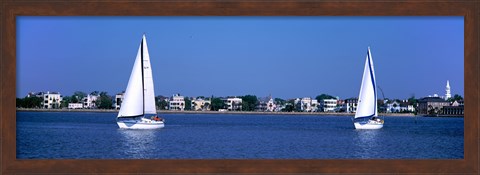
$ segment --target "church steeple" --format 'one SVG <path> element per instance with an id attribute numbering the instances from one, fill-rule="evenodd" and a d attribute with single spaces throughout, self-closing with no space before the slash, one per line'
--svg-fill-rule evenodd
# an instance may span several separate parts
<path id="1" fill-rule="evenodd" d="M 445 100 L 449 100 L 447 99 L 451 98 L 451 93 L 450 89 L 449 80 L 447 80 L 446 88 L 445 91 L 446 89 Z"/>

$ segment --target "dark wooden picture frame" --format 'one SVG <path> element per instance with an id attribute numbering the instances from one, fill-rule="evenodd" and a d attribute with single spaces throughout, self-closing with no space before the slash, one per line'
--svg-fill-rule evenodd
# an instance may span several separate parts
<path id="1" fill-rule="evenodd" d="M 84 1 L 42 1 L 1 1 L 0 6 L 1 25 L 0 38 L 0 56 L 1 98 L 0 102 L 1 150 L 1 174 L 10 174 L 93 173 L 108 173 L 112 174 L 127 173 L 135 174 L 140 173 L 432 173 L 479 174 L 479 168 L 479 91 L 480 60 L 479 53 L 480 1 L 467 1 L 444 0 L 440 2 L 430 1 L 418 1 L 390 2 L 386 1 L 354 2 L 278 1 L 228 1 L 224 2 L 208 1 L 142 1 L 138 2 L 128 1 L 108 1 L 104 2 Z M 465 29 L 464 36 L 464 76 L 465 82 L 464 159 L 416 160 L 370 160 L 350 159 L 302 160 L 269 159 L 247 160 L 228 159 L 224 160 L 190 160 L 186 159 L 170 160 L 25 160 L 16 160 L 16 111 L 15 107 L 16 81 L 16 16 L 463 16 Z"/>

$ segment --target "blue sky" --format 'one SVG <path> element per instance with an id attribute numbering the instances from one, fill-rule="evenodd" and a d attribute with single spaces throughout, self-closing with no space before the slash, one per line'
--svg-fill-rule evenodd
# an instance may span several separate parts
<path id="1" fill-rule="evenodd" d="M 418 98 L 434 94 L 445 95 L 446 80 L 450 80 L 452 94 L 464 95 L 464 17 L 31 17 L 17 17 L 17 76 L 16 93 L 17 97 L 24 97 L 28 92 L 57 91 L 65 95 L 71 95 L 76 91 L 105 91 L 112 95 L 125 90 L 142 35 L 146 33 L 153 72 L 156 95 L 170 96 L 176 92 L 186 96 L 238 96 L 250 94 L 260 97 L 271 96 L 287 99 L 301 97 L 312 97 L 324 93 L 345 98 L 358 97 L 367 47 L 371 47 L 377 82 L 387 98 L 395 98 L 404 99 L 414 95 Z"/>

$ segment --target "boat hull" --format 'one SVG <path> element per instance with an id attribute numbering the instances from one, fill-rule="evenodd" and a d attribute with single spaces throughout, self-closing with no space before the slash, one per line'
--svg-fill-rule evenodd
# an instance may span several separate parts
<path id="1" fill-rule="evenodd" d="M 377 123 L 369 122 L 363 123 L 359 122 L 355 122 L 354 124 L 356 129 L 380 129 L 384 126 L 383 125 L 382 123 Z"/>
<path id="2" fill-rule="evenodd" d="M 124 129 L 159 129 L 164 127 L 164 122 L 162 121 L 149 121 L 151 122 L 132 120 L 128 120 L 126 121 L 117 121 L 119 128 Z"/>

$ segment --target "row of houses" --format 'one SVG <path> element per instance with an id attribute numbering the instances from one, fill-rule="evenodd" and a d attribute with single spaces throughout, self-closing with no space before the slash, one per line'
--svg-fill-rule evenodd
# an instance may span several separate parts
<path id="1" fill-rule="evenodd" d="M 294 104 L 287 103 L 281 104 L 276 103 L 271 96 L 270 97 L 260 98 L 258 99 L 258 103 L 255 108 L 256 111 L 278 112 L 286 109 L 288 105 L 294 106 L 294 111 L 309 112 L 347 112 L 352 113 L 356 111 L 358 99 L 356 98 L 352 98 L 343 100 L 337 99 L 324 99 L 319 102 L 315 99 L 308 97 L 294 99 Z M 159 98 L 158 101 L 164 101 L 168 104 L 164 110 L 177 110 L 184 111 L 186 106 L 185 97 L 179 94 L 175 94 L 168 98 Z M 235 97 L 220 98 L 225 103 L 225 108 L 219 110 L 230 111 L 241 111 L 243 102 L 241 98 Z M 211 110 L 211 99 L 207 98 L 191 98 L 191 110 L 201 111 Z M 404 107 L 404 103 L 398 104 L 396 100 L 392 103 L 387 103 L 387 112 L 395 112 L 406 111 L 413 112 L 414 110 L 413 106 Z M 122 98 L 123 100 L 123 93 L 118 93 L 115 98 L 115 108 L 120 109 Z"/>
<path id="2" fill-rule="evenodd" d="M 357 98 L 351 98 L 342 100 L 338 98 L 317 100 L 309 97 L 299 98 L 294 99 L 293 104 L 287 103 L 276 103 L 271 96 L 258 99 L 258 103 L 255 108 L 256 111 L 263 111 L 276 112 L 285 110 L 289 105 L 293 107 L 295 111 L 308 112 L 344 112 L 351 113 L 356 112 L 358 100 Z M 421 115 L 463 115 L 464 111 L 464 107 L 463 100 L 451 102 L 437 96 L 420 98 L 416 104 L 412 103 L 407 100 L 378 100 L 379 112 L 393 113 L 404 112 L 412 113 L 416 112 Z M 26 97 L 40 97 L 42 100 L 41 106 L 48 109 L 55 108 L 59 108 L 64 97 L 58 92 L 49 92 L 29 93 Z M 68 109 L 92 109 L 97 108 L 96 102 L 101 96 L 89 94 L 81 99 L 76 103 L 68 103 Z M 175 94 L 169 98 L 160 98 L 159 101 L 164 101 L 168 104 L 164 110 L 177 110 L 184 111 L 186 106 L 185 97 L 179 94 Z M 225 105 L 223 110 L 228 111 L 242 111 L 242 99 L 237 97 L 227 97 L 221 98 Z M 211 110 L 211 99 L 207 98 L 191 98 L 191 110 L 200 111 L 204 111 Z M 113 105 L 114 109 L 120 109 L 123 98 L 123 93 L 118 93 L 115 97 Z"/>
<path id="3" fill-rule="evenodd" d="M 255 108 L 256 111 L 276 112 L 285 110 L 289 105 L 293 106 L 295 111 L 308 112 L 347 112 L 352 113 L 356 111 L 358 99 L 356 98 L 352 98 L 341 100 L 337 98 L 333 99 L 324 99 L 319 102 L 315 99 L 308 97 L 294 99 L 293 104 L 287 103 L 280 104 L 274 101 L 272 97 L 258 98 L 258 103 Z M 380 104 L 386 103 L 386 107 L 383 107 L 383 112 L 414 112 L 416 109 L 412 105 L 408 105 L 406 101 L 401 102 L 397 100 L 398 101 L 379 101 Z M 164 110 L 177 110 L 184 111 L 186 104 L 185 97 L 179 94 L 175 94 L 169 98 L 159 98 L 158 101 L 164 101 L 168 104 Z M 221 99 L 225 105 L 224 109 L 219 109 L 223 111 L 241 111 L 243 102 L 241 98 L 235 97 L 226 97 Z M 191 110 L 202 111 L 211 110 L 211 99 L 207 98 L 190 98 Z M 122 98 L 121 94 L 117 94 L 115 105 L 118 110 L 120 107 Z"/>

